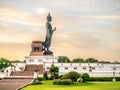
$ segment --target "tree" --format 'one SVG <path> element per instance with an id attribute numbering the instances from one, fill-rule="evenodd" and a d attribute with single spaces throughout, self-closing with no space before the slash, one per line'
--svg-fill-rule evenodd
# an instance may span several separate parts
<path id="1" fill-rule="evenodd" d="M 80 62 L 84 62 L 84 59 L 80 58 L 75 58 L 77 59 L 73 59 L 72 62 L 76 62 L 76 63 Z"/>
<path id="2" fill-rule="evenodd" d="M 109 61 L 98 61 L 101 63 L 112 63 Z"/>
<path id="3" fill-rule="evenodd" d="M 51 72 L 51 76 L 55 79 L 59 78 L 58 77 L 59 69 L 56 65 L 55 67 L 54 64 L 52 64 L 49 71 Z"/>
<path id="4" fill-rule="evenodd" d="M 0 61 L 0 69 L 6 68 L 11 65 L 11 62 L 8 60 L 4 58 L 1 58 Z"/>
<path id="5" fill-rule="evenodd" d="M 94 58 L 89 58 L 84 61 L 86 62 L 92 62 L 93 63 L 98 62 L 98 60 Z"/>
<path id="6" fill-rule="evenodd" d="M 58 64 L 59 63 L 65 62 L 64 63 L 70 62 L 70 59 L 66 56 L 59 56 L 58 60 Z"/>
<path id="7" fill-rule="evenodd" d="M 115 61 L 112 63 L 119 64 L 120 64 L 120 62 L 116 61 Z"/>

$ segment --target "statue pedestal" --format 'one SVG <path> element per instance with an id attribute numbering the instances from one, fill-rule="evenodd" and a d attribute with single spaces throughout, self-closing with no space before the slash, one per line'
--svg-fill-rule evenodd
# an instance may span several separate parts
<path id="1" fill-rule="evenodd" d="M 40 41 L 32 41 L 31 48 L 32 49 L 30 53 L 30 56 L 42 56 L 43 54 L 42 47 L 42 43 L 44 42 Z"/>
<path id="2" fill-rule="evenodd" d="M 27 64 L 38 64 L 36 65 L 40 64 L 44 64 L 44 62 L 57 62 L 57 57 L 55 57 L 53 56 L 53 52 L 49 50 L 47 50 L 43 51 L 43 42 L 41 41 L 32 41 L 31 47 L 32 51 L 31 49 L 30 55 L 25 57 L 26 63 Z"/>

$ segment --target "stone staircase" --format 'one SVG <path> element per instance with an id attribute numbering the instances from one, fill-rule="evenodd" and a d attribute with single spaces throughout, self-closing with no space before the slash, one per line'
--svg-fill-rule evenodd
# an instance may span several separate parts
<path id="1" fill-rule="evenodd" d="M 10 76 L 33 76 L 33 73 L 35 72 L 27 71 L 14 71 L 16 72 L 12 72 Z"/>
<path id="2" fill-rule="evenodd" d="M 26 65 L 25 69 L 23 70 L 25 71 L 18 71 L 12 72 L 10 76 L 33 76 L 35 71 L 37 70 L 39 74 L 43 74 L 44 72 L 43 65 L 37 65 L 31 64 L 33 65 Z"/>

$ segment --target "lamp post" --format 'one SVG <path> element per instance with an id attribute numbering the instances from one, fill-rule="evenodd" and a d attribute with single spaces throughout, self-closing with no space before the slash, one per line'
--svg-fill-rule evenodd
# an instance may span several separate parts
<path id="1" fill-rule="evenodd" d="M 34 82 L 39 82 L 38 77 L 38 70 L 35 70 L 34 75 Z"/>
<path id="2" fill-rule="evenodd" d="M 115 82 L 116 81 L 115 74 L 115 70 L 116 70 L 114 65 L 113 72 L 113 77 L 112 81 Z"/>

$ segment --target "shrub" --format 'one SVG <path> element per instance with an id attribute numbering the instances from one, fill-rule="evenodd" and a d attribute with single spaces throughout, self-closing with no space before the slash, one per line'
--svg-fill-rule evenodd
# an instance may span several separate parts
<path id="1" fill-rule="evenodd" d="M 50 79 L 49 78 L 47 73 L 46 71 L 43 75 L 43 79 L 46 80 Z"/>
<path id="2" fill-rule="evenodd" d="M 64 80 L 56 79 L 58 80 L 54 80 L 53 83 L 55 85 L 71 85 L 72 84 L 72 80 L 70 79 L 62 79 Z"/>
<path id="3" fill-rule="evenodd" d="M 51 75 L 50 78 L 50 80 L 53 80 L 54 79 L 54 75 Z"/>
<path id="4" fill-rule="evenodd" d="M 61 78 L 65 75 L 59 75 L 59 79 L 63 79 Z"/>
<path id="5" fill-rule="evenodd" d="M 38 77 L 37 79 L 40 81 L 44 80 L 43 79 L 43 77 Z"/>
<path id="6" fill-rule="evenodd" d="M 65 75 L 62 75 L 61 79 L 67 79 L 68 78 L 67 74 L 63 74 Z"/>
<path id="7" fill-rule="evenodd" d="M 68 74 L 63 75 L 61 79 L 71 79 L 73 81 L 77 81 L 78 78 L 80 78 L 80 74 L 74 71 L 71 71 L 67 73 Z"/>
<path id="8" fill-rule="evenodd" d="M 70 71 L 70 72 L 66 74 L 66 76 L 67 78 L 72 80 L 73 81 L 77 81 L 77 80 L 80 76 L 80 74 L 74 71 Z"/>
<path id="9" fill-rule="evenodd" d="M 54 74 L 52 74 L 49 79 L 51 80 L 56 79 L 60 78 L 59 77 L 59 75 L 57 74 L 52 75 Z"/>
<path id="10" fill-rule="evenodd" d="M 48 78 L 49 80 L 48 75 L 46 71 L 43 75 L 44 80 L 48 80 Z"/>
<path id="11" fill-rule="evenodd" d="M 90 78 L 90 77 L 88 73 L 83 73 L 81 77 L 82 79 L 83 77 L 83 81 L 88 81 L 86 80 Z"/>
<path id="12" fill-rule="evenodd" d="M 39 85 L 43 83 L 40 81 L 38 82 L 32 82 L 31 85 Z"/>
<path id="13" fill-rule="evenodd" d="M 120 81 L 120 77 L 115 77 L 116 79 L 116 81 Z"/>

